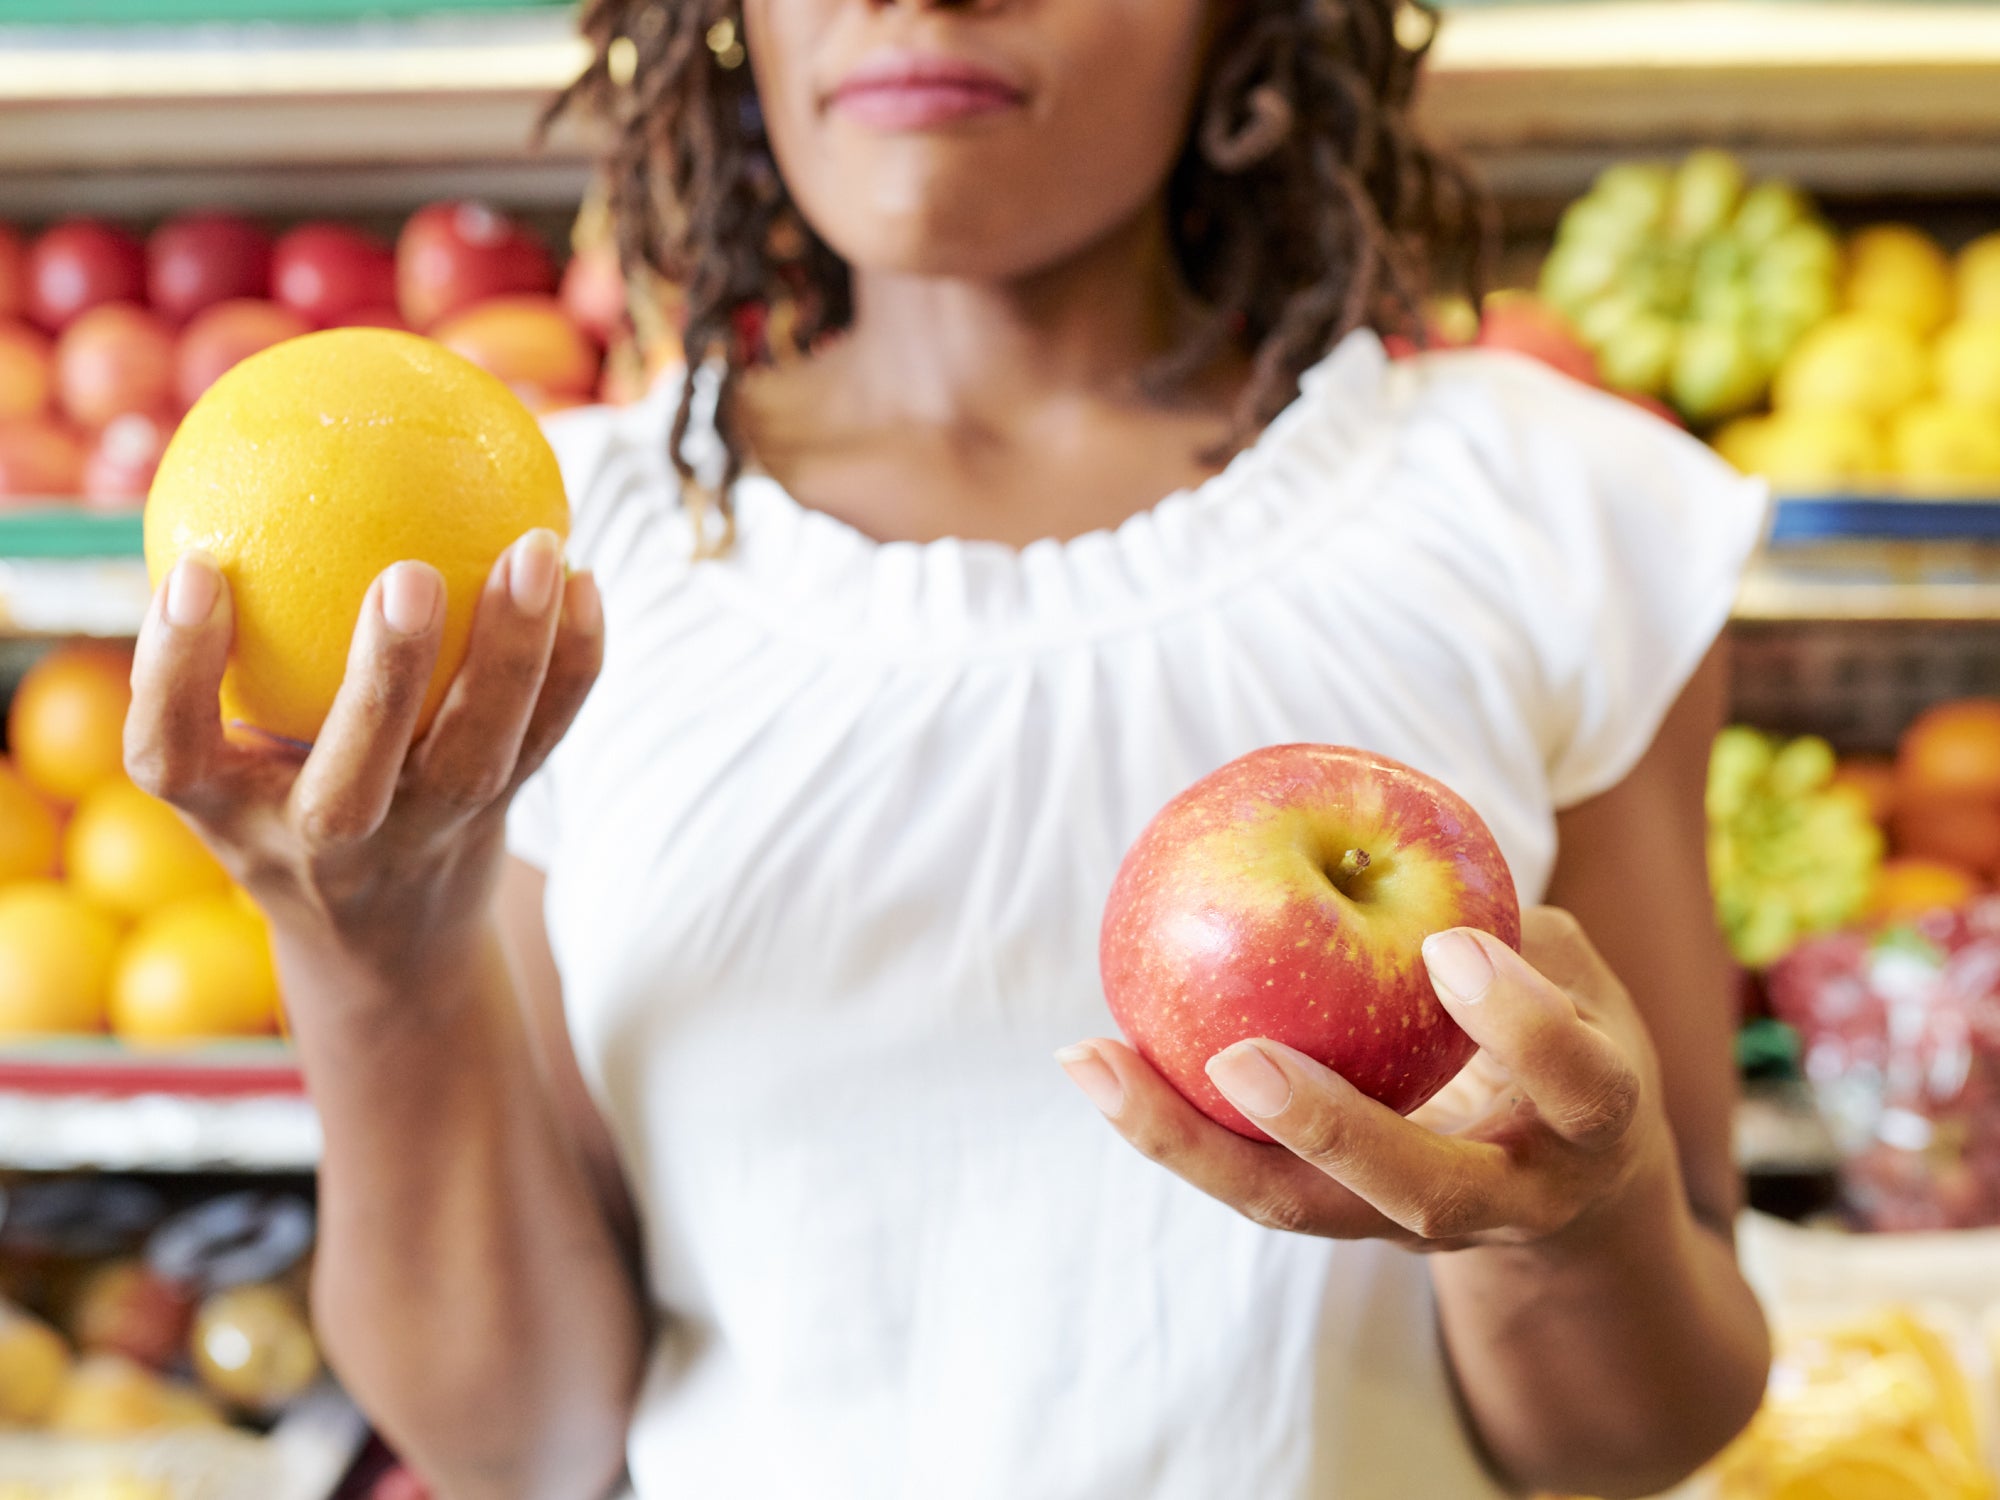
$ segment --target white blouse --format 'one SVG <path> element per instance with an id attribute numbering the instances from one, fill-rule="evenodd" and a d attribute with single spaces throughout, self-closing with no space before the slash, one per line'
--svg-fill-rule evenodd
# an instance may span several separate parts
<path id="1" fill-rule="evenodd" d="M 1367 746 L 1441 777 L 1479 809 L 1504 849 L 1525 902 L 1544 890 L 1557 854 L 1555 813 L 1622 780 L 1721 626 L 1765 520 L 1764 494 L 1697 443 L 1629 405 L 1509 355 L 1464 351 L 1391 364 L 1373 335 L 1355 334 L 1306 377 L 1301 394 L 1224 473 L 1107 531 L 1015 549 L 984 542 L 876 543 L 755 475 L 738 483 L 736 550 L 695 564 L 665 453 L 675 389 L 622 411 L 590 409 L 551 422 L 574 509 L 571 560 L 597 571 L 608 615 L 606 669 L 572 732 L 513 809 L 511 846 L 549 876 L 547 912 L 577 1056 L 619 1148 L 647 1230 L 646 1264 L 664 1328 L 629 1441 L 639 1500 L 1453 1500 L 1494 1495 L 1455 1416 L 1422 1261 L 1390 1248 L 1287 1235 L 1254 1225 L 1134 1153 L 1062 1076 L 1050 1052 L 1110 1028 L 1096 962 L 1101 907 L 1124 849 L 1171 794 L 1250 748 L 1298 739 Z"/>

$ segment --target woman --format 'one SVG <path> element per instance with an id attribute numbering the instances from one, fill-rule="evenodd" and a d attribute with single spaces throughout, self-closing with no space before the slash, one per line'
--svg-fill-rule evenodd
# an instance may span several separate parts
<path id="1" fill-rule="evenodd" d="M 312 754 L 296 767 L 227 741 L 213 705 L 231 634 L 225 581 L 199 558 L 169 578 L 141 640 L 129 752 L 136 776 L 191 815 L 269 910 L 299 1047 L 326 1129 L 318 1312 L 333 1363 L 388 1433 L 451 1500 L 602 1496 L 627 1466 L 637 1496 L 1169 1500 L 1488 1495 L 1505 1486 L 1638 1495 L 1682 1476 L 1741 1426 L 1761 1390 L 1765 1332 L 1732 1259 L 1728 974 L 1707 914 L 1699 787 L 1724 688 L 1713 646 L 1763 507 L 1701 448 L 1624 404 L 1500 355 L 1384 356 L 1439 259 L 1463 238 L 1453 177 L 1413 137 L 1407 113 L 1419 53 L 1391 0 L 748 0 L 598 1 L 585 16 L 599 55 L 579 92 L 616 124 L 615 197 L 626 254 L 682 280 L 701 374 L 633 408 L 555 422 L 576 518 L 567 581 L 554 537 L 531 533 L 496 567 L 448 707 L 415 746 L 409 728 L 437 647 L 440 581 L 419 563 L 390 568 L 362 608 L 343 694 Z M 1169 795 L 1240 752 L 1288 739 L 1365 744 L 1442 776 L 1493 826 L 1531 912 L 1523 957 L 1462 931 L 1427 945 L 1439 996 L 1484 1052 L 1436 1105 L 1405 1122 L 1284 1048 L 1245 1043 L 1210 1064 L 1216 1083 L 1281 1144 L 1256 1146 L 1205 1121 L 1106 1030 L 1094 939 L 1119 854 Z M 799 353 L 755 362 L 745 314 L 766 303 L 795 311 Z"/>

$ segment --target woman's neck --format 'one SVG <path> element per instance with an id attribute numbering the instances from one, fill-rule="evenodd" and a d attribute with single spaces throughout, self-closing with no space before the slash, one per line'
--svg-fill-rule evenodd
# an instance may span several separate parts
<path id="1" fill-rule="evenodd" d="M 857 403 L 935 429 L 989 430 L 1054 401 L 1128 402 L 1142 399 L 1138 376 L 1186 335 L 1200 313 L 1180 281 L 1160 209 L 1152 209 L 1060 265 L 1019 280 L 990 282 L 859 271 L 854 276 L 855 318 L 839 346 L 840 373 Z"/>

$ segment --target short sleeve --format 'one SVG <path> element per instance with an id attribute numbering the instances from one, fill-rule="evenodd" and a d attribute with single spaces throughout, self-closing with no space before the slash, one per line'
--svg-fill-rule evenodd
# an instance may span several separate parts
<path id="1" fill-rule="evenodd" d="M 1629 774 L 1649 748 L 1664 718 L 1728 621 L 1744 568 L 1763 540 L 1770 510 L 1766 486 L 1741 475 L 1697 439 L 1624 399 L 1585 387 L 1521 356 L 1481 352 L 1438 359 L 1439 381 L 1472 411 L 1467 427 L 1510 524 L 1503 529 L 1513 606 L 1530 643 L 1540 685 L 1535 728 L 1543 749 L 1552 806 L 1565 809 L 1610 789 Z"/>

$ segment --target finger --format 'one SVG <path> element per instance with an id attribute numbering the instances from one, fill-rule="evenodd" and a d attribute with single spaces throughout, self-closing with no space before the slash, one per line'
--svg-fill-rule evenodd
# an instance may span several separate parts
<path id="1" fill-rule="evenodd" d="M 1211 1121 L 1166 1082 L 1141 1056 L 1120 1042 L 1098 1039 L 1062 1049 L 1056 1055 L 1064 1070 L 1121 1135 L 1140 1152 L 1204 1192 L 1268 1227 L 1336 1238 L 1370 1238 L 1397 1234 L 1397 1227 L 1353 1193 L 1284 1148 L 1254 1141 Z"/>
<path id="2" fill-rule="evenodd" d="M 124 756 L 128 774 L 145 791 L 197 813 L 210 797 L 210 783 L 228 756 L 218 694 L 231 646 L 233 611 L 226 583 L 210 556 L 194 550 L 184 555 L 155 594 L 138 639 L 131 677 L 132 701 L 124 729 Z"/>
<path id="3" fill-rule="evenodd" d="M 563 588 L 560 539 L 545 527 L 525 534 L 496 563 L 483 590 L 466 657 L 426 738 L 415 754 L 408 785 L 424 806 L 449 820 L 477 812 L 503 794 L 512 778 L 521 744 L 542 687 L 556 632 Z"/>
<path id="4" fill-rule="evenodd" d="M 1492 935 L 1463 927 L 1434 935 L 1423 945 L 1435 992 L 1455 1020 L 1478 1044 L 1505 1067 L 1548 1125 L 1568 1141 L 1591 1150 L 1607 1148 L 1623 1138 L 1635 1117 L 1640 1099 L 1640 1075 L 1614 1039 L 1582 1018 L 1569 993 Z"/>
<path id="5" fill-rule="evenodd" d="M 336 846 L 362 840 L 379 828 L 393 798 L 439 650 L 446 591 L 441 575 L 427 564 L 405 561 L 392 566 L 373 582 L 363 603 L 339 693 L 292 790 L 290 811 L 300 832 L 315 845 Z"/>
<path id="6" fill-rule="evenodd" d="M 1236 1044 L 1211 1058 L 1206 1071 L 1226 1097 L 1296 1158 L 1346 1188 L 1385 1217 L 1426 1241 L 1456 1242 L 1485 1229 L 1513 1224 L 1524 1209 L 1518 1177 L 1505 1151 L 1490 1143 L 1436 1134 L 1361 1093 L 1337 1074 L 1289 1047 L 1261 1038 Z"/>
<path id="7" fill-rule="evenodd" d="M 538 700 L 522 741 L 512 783 L 517 786 L 538 769 L 572 724 L 602 669 L 604 646 L 604 622 L 601 597 L 593 575 L 581 571 L 568 578 L 555 641 Z"/>

